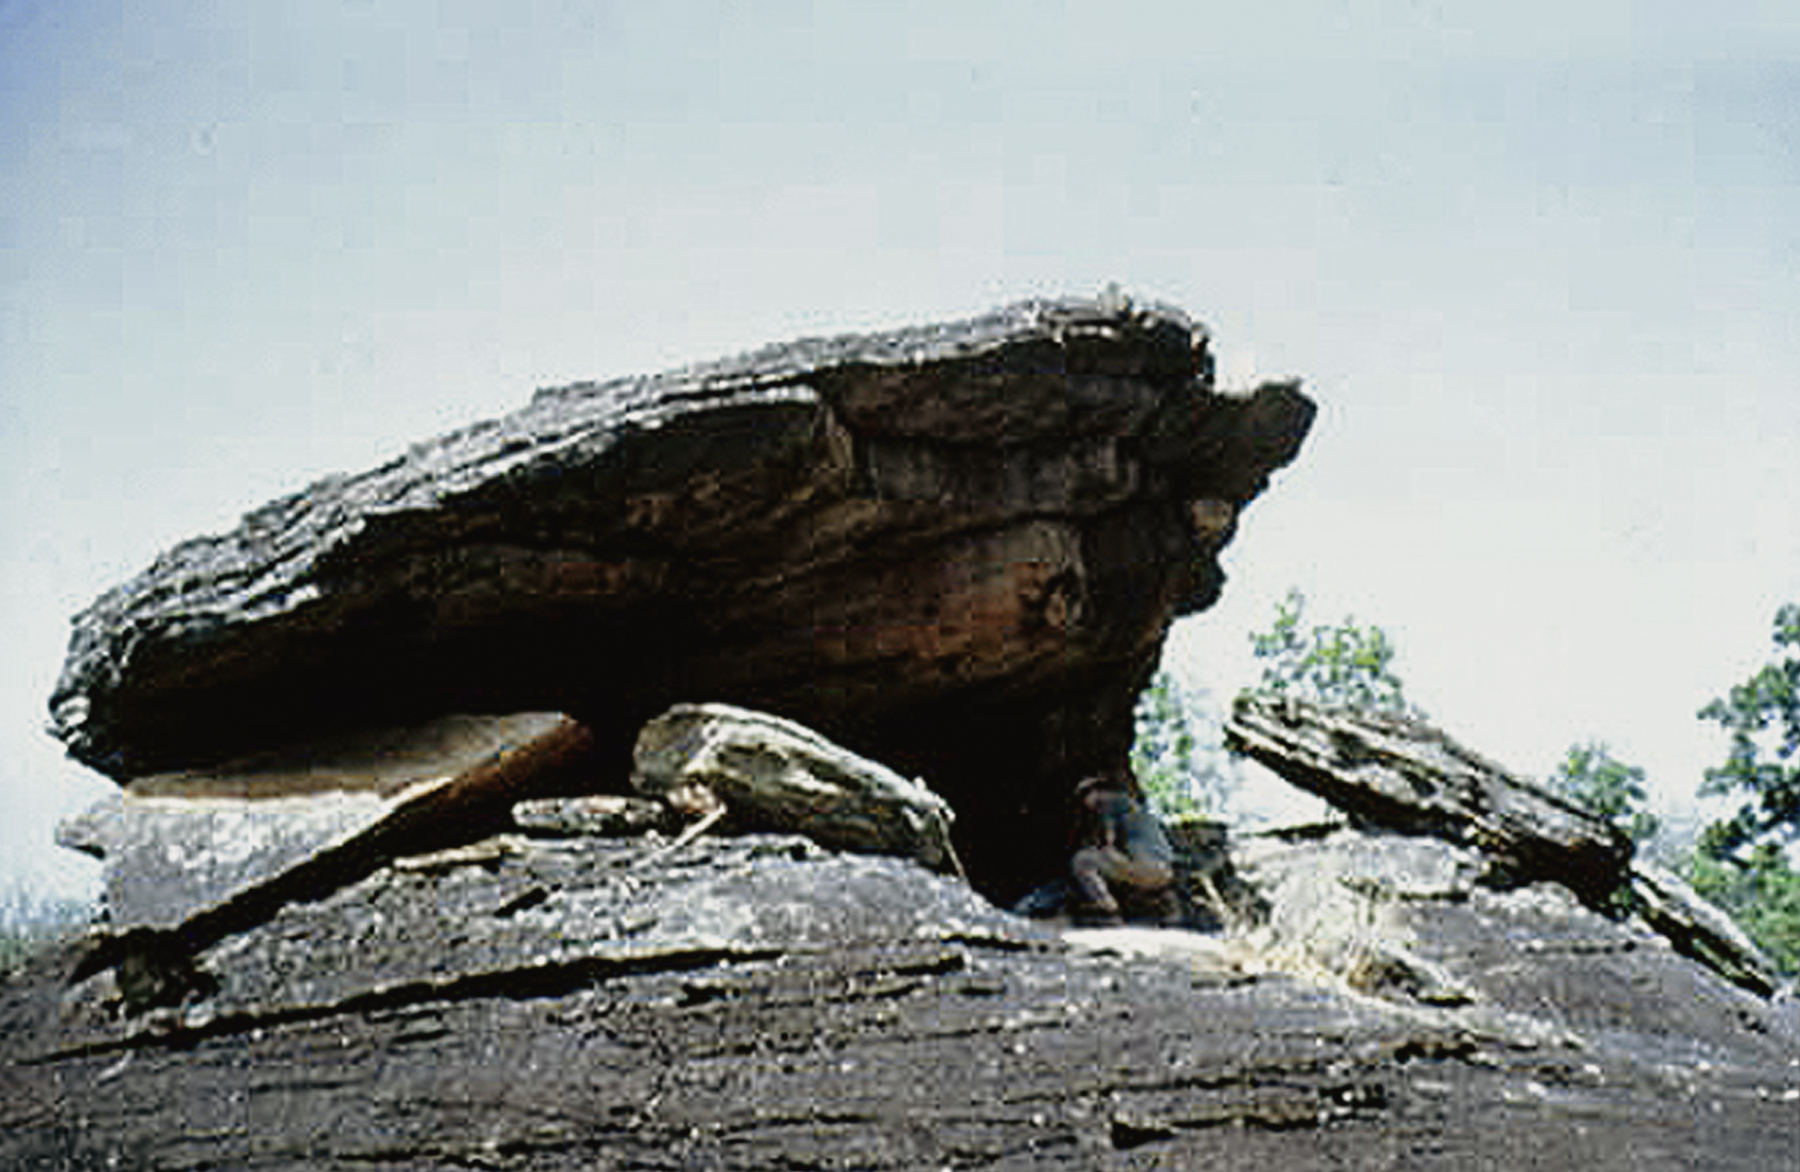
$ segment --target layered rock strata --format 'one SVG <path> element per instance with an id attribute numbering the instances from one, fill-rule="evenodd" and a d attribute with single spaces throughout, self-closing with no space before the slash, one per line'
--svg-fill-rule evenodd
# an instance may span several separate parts
<path id="1" fill-rule="evenodd" d="M 1291 383 L 1234 396 L 1216 392 L 1205 333 L 1170 307 L 1072 301 L 1024 303 L 966 322 L 792 344 L 667 374 L 542 391 L 521 411 L 420 445 L 376 470 L 328 479 L 250 513 L 233 533 L 183 543 L 79 615 L 52 706 L 55 728 L 75 757 L 120 779 L 191 768 L 342 730 L 413 723 L 449 712 L 566 711 L 590 729 L 610 783 L 623 787 L 636 728 L 673 702 L 718 699 L 790 717 L 932 786 L 956 807 L 964 856 L 986 889 L 1015 893 L 1056 865 L 1040 844 L 1060 839 L 1062 786 L 1126 751 L 1133 702 L 1172 617 L 1207 607 L 1220 589 L 1216 553 L 1233 536 L 1239 512 L 1298 451 L 1314 407 Z"/>

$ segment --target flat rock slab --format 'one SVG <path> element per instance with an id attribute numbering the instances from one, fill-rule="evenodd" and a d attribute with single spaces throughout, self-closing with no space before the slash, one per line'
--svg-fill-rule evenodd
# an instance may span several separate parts
<path id="1" fill-rule="evenodd" d="M 145 928 L 168 931 L 287 886 L 317 886 L 449 833 L 541 785 L 562 781 L 579 765 L 589 739 L 580 725 L 554 712 L 489 717 L 452 716 L 407 729 L 389 729 L 263 755 L 213 768 L 143 778 L 60 827 L 59 843 L 102 858 L 109 925 L 117 931 Z"/>
<path id="2" fill-rule="evenodd" d="M 103 860 L 103 899 L 109 920 L 120 928 L 176 929 L 193 915 L 219 907 L 317 856 L 346 847 L 390 816 L 400 800 L 377 793 L 325 792 L 285 798 L 196 800 L 112 795 L 58 828 L 58 842 Z"/>
<path id="3" fill-rule="evenodd" d="M 187 986 L 182 1007 L 114 1021 L 120 978 L 108 971 L 89 978 L 65 1003 L 68 1019 L 88 1022 L 87 1045 L 119 1045 L 143 1034 L 203 1036 L 301 1016 L 321 1016 L 444 997 L 498 983 L 521 988 L 576 988 L 608 973 L 695 968 L 843 947 L 861 940 L 926 949 L 976 941 L 998 948 L 1053 947 L 1055 934 L 996 910 L 958 881 L 924 877 L 915 863 L 829 853 L 802 836 L 757 835 L 700 839 L 677 846 L 654 834 L 631 840 L 590 837 L 548 840 L 509 835 L 394 861 L 390 866 L 318 900 L 287 905 L 265 922 L 185 957 L 151 956 L 150 963 L 176 962 Z"/>
<path id="4" fill-rule="evenodd" d="M 525 834 L 541 837 L 630 836 L 671 828 L 676 820 L 671 809 L 661 801 L 617 795 L 584 795 L 580 796 L 527 799 L 512 806 L 512 822 Z"/>

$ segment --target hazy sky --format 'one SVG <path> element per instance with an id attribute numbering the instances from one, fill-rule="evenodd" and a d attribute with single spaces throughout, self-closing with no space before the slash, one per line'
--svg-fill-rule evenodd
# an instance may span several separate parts
<path id="1" fill-rule="evenodd" d="M 1246 639 L 1290 584 L 1307 590 L 1324 620 L 1351 613 L 1389 628 L 1413 694 L 1454 733 L 1521 771 L 1545 772 L 1573 739 L 1605 737 L 1671 798 L 1688 794 L 1723 743 L 1693 712 L 1766 658 L 1775 607 L 1800 595 L 1800 290 L 1800 5 L 1776 3 L 817 3 L 235 2 L 0 0 L 0 813 L 0 872 L 67 889 L 91 882 L 92 866 L 49 845 L 54 822 L 112 788 L 64 759 L 42 729 L 71 614 L 184 537 L 230 528 L 243 511 L 330 472 L 365 469 L 419 439 L 520 406 L 537 386 L 662 369 L 790 337 L 961 316 L 1029 295 L 1093 294 L 1108 282 L 1181 306 L 1211 327 L 1228 381 L 1299 374 L 1323 408 L 1302 459 L 1245 516 L 1222 605 L 1178 630 L 1170 659 L 1185 678 L 1227 694 L 1252 678 Z"/>

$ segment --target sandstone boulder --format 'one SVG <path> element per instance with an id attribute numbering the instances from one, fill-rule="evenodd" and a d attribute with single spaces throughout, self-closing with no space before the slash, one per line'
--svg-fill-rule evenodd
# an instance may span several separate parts
<path id="1" fill-rule="evenodd" d="M 964 855 L 983 889 L 1015 894 L 1056 867 L 1064 785 L 1123 754 L 1132 736 L 1131 708 L 1172 617 L 1209 606 L 1221 586 L 1216 555 L 1271 472 L 1295 457 L 1314 407 L 1291 383 L 1230 395 L 1215 391 L 1206 334 L 1175 309 L 1110 301 L 1027 302 L 962 322 L 786 345 L 666 374 L 545 390 L 518 412 L 426 443 L 369 472 L 331 478 L 251 512 L 234 532 L 185 542 L 79 615 L 52 703 L 54 727 L 75 757 L 121 780 L 210 766 L 249 753 L 371 727 L 407 726 L 451 712 L 565 711 L 590 730 L 609 788 L 623 788 L 638 727 L 673 703 L 704 697 L 791 717 L 907 776 L 924 776 L 956 808 Z"/>
<path id="2" fill-rule="evenodd" d="M 662 798 L 697 785 L 721 801 L 736 828 L 801 832 L 822 845 L 836 849 L 914 858 L 935 871 L 963 873 L 949 835 L 954 815 L 949 806 L 921 782 L 908 780 L 879 764 L 856 756 L 797 723 L 725 705 L 679 705 L 647 724 L 637 740 L 633 785 L 641 792 Z"/>
<path id="3" fill-rule="evenodd" d="M 1172 615 L 1208 605 L 1239 510 L 1300 444 L 1312 407 L 1291 385 L 1217 395 L 1202 335 L 1176 311 L 1111 302 L 1020 305 L 967 323 L 781 347 L 664 376 L 543 392 L 528 408 L 258 510 L 234 533 L 182 545 L 81 615 L 52 707 L 70 751 L 126 782 L 120 797 L 65 830 L 68 843 L 106 855 L 119 918 L 0 980 L 0 1166 L 62 1168 L 1071 1167 L 1766 1169 L 1792 1158 L 1800 1093 L 1800 1024 L 1784 1002 L 1753 995 L 1731 936 L 1675 883 L 1637 867 L 1617 832 L 1417 723 L 1250 699 L 1228 728 L 1236 746 L 1342 806 L 1355 823 L 1235 843 L 1215 824 L 1176 827 L 1184 895 L 1223 931 L 1057 931 L 999 911 L 948 869 L 950 812 L 982 891 L 1001 897 L 1062 868 L 1066 783 L 1124 755 L 1133 702 Z M 704 788 L 738 821 L 733 836 L 680 834 L 664 803 L 626 794 L 633 778 L 662 799 Z"/>

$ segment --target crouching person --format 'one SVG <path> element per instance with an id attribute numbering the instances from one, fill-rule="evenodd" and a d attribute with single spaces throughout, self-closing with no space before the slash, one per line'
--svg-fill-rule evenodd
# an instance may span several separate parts
<path id="1" fill-rule="evenodd" d="M 1071 898 L 1069 911 L 1078 924 L 1115 925 L 1126 919 L 1147 920 L 1173 926 L 1181 924 L 1180 904 L 1176 895 L 1172 848 L 1158 821 L 1143 804 L 1128 773 L 1119 771 L 1085 779 L 1076 787 L 1077 817 L 1075 848 L 1070 861 Z"/>

